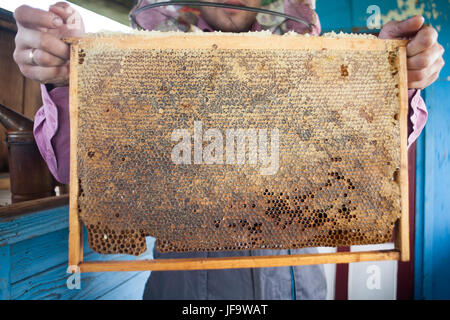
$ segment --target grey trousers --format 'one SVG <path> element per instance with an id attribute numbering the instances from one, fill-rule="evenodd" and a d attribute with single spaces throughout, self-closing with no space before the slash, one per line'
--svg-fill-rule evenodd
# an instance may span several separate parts
<path id="1" fill-rule="evenodd" d="M 268 299 L 272 300 L 309 299 L 325 299 L 327 292 L 324 270 L 322 265 L 267 268 L 239 269 L 211 270 L 185 271 L 153 271 L 146 284 L 143 296 L 144 300 L 181 299 L 204 300 L 208 299 L 219 300 L 225 299 L 230 300 L 261 300 Z M 159 259 L 172 258 L 217 257 L 262 255 L 279 255 L 307 253 L 317 253 L 317 248 L 305 248 L 296 250 L 261 250 L 217 252 L 169 253 L 162 254 L 154 250 L 154 257 Z"/>

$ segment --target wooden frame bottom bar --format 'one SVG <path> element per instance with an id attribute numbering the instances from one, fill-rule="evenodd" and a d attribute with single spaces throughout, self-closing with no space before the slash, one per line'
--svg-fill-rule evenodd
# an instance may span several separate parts
<path id="1" fill-rule="evenodd" d="M 78 265 L 81 272 L 96 272 L 139 271 L 164 271 L 187 270 L 222 269 L 250 268 L 273 267 L 335 263 L 335 264 L 368 261 L 391 260 L 400 260 L 400 252 L 397 250 L 380 250 L 378 251 L 356 252 L 345 252 L 314 254 L 306 254 L 275 256 L 258 256 L 236 257 L 214 258 L 167 259 L 116 261 L 100 261 L 82 262 Z"/>

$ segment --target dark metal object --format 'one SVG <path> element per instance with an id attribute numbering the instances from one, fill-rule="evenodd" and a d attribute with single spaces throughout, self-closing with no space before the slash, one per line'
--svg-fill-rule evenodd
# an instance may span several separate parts
<path id="1" fill-rule="evenodd" d="M 0 104 L 0 122 L 5 128 L 9 132 L 18 132 L 16 131 L 25 132 L 33 132 L 33 121 L 29 119 L 21 114 L 7 107 Z"/>
<path id="2" fill-rule="evenodd" d="M 50 172 L 37 147 L 33 134 L 33 121 L 18 113 L 0 104 L 0 121 L 7 130 L 6 139 L 8 150 L 8 155 L 10 174 L 12 199 L 12 203 L 47 197 L 55 195 L 55 182 Z"/>
<path id="3" fill-rule="evenodd" d="M 270 10 L 259 8 L 244 6 L 221 3 L 216 3 L 200 1 L 178 1 L 176 0 L 174 1 L 161 2 L 143 6 L 134 11 L 130 16 L 133 23 L 141 29 L 145 29 L 137 22 L 136 15 L 143 11 L 162 6 L 179 5 L 201 6 L 205 6 L 226 8 L 249 11 L 283 17 L 288 20 L 292 20 L 296 22 L 304 24 L 312 32 L 312 25 L 303 19 L 282 13 Z"/>

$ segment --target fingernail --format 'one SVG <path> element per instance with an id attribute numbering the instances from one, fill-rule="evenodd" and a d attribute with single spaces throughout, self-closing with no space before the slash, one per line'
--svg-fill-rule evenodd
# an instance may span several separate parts
<path id="1" fill-rule="evenodd" d="M 52 21 L 53 25 L 56 27 L 58 27 L 62 25 L 63 23 L 62 19 L 58 17 L 55 17 Z"/>
<path id="2" fill-rule="evenodd" d="M 69 7 L 68 6 L 65 10 L 67 14 L 72 14 L 74 12 L 73 8 Z"/>

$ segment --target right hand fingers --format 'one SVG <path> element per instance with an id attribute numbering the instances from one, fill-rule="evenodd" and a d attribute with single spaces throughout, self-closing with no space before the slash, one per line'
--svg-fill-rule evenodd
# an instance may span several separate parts
<path id="1" fill-rule="evenodd" d="M 46 32 L 42 32 L 35 30 L 23 28 L 19 28 L 16 37 L 16 49 L 21 50 L 25 50 L 34 48 L 39 49 L 61 59 L 68 60 L 70 56 L 69 48 L 68 44 L 64 43 L 64 42 L 54 35 Z"/>
<path id="2" fill-rule="evenodd" d="M 17 22 L 18 30 L 16 37 L 16 47 L 14 53 L 14 58 L 23 74 L 27 77 L 42 83 L 50 83 L 63 85 L 67 84 L 68 75 L 69 45 L 60 40 L 62 36 L 81 36 L 84 32 L 84 27 L 81 16 L 66 3 L 59 2 L 51 6 L 48 12 L 26 6 L 22 6 L 17 9 L 14 14 Z M 33 59 L 31 59 L 30 53 L 33 53 Z"/>
<path id="3" fill-rule="evenodd" d="M 36 65 L 44 67 L 52 67 L 66 65 L 69 61 L 55 56 L 43 50 L 39 49 L 24 49 L 22 50 L 15 50 L 13 57 L 17 64 L 21 65 L 21 64 L 25 65 L 28 64 L 32 65 L 32 62 L 30 56 L 31 51 L 33 50 L 33 61 Z"/>
<path id="4" fill-rule="evenodd" d="M 25 77 L 38 81 L 42 83 L 50 83 L 56 85 L 67 85 L 69 74 L 69 65 L 60 66 L 56 67 L 45 67 L 29 65 L 21 65 L 20 67 L 21 71 Z"/>
<path id="5" fill-rule="evenodd" d="M 26 5 L 22 5 L 16 9 L 14 13 L 14 17 L 16 21 L 19 25 L 29 29 L 35 29 L 44 28 L 48 29 L 60 27 L 64 23 L 62 19 L 55 13 L 33 8 Z"/>

